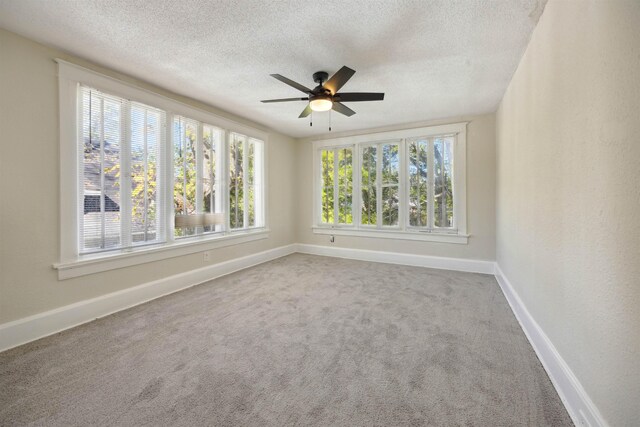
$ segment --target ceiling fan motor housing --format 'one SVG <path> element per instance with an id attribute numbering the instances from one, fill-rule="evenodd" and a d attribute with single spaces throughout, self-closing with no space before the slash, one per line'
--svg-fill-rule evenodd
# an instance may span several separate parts
<path id="1" fill-rule="evenodd" d="M 328 73 L 323 71 L 318 71 L 313 74 L 313 80 L 320 85 L 328 80 Z"/>

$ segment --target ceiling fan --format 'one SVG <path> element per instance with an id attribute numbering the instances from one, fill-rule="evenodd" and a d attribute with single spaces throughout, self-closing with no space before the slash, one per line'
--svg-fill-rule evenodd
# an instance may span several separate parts
<path id="1" fill-rule="evenodd" d="M 333 110 L 344 115 L 350 117 L 356 113 L 341 102 L 382 101 L 385 93 L 353 92 L 337 93 L 351 77 L 355 74 L 355 70 L 343 66 L 340 70 L 335 73 L 330 79 L 327 72 L 319 71 L 313 74 L 313 80 L 319 85 L 312 89 L 308 88 L 279 74 L 271 74 L 271 76 L 284 83 L 306 94 L 306 97 L 263 100 L 260 102 L 267 103 L 297 101 L 306 101 L 309 103 L 299 116 L 300 119 L 308 116 L 313 112 L 319 112 Z"/>

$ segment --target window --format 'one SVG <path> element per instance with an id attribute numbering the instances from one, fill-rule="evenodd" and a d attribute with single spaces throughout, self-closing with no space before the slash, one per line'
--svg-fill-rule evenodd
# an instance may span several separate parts
<path id="1" fill-rule="evenodd" d="M 222 213 L 222 181 L 220 173 L 220 169 L 222 164 L 222 143 L 224 130 L 208 125 L 203 125 L 202 160 L 202 174 L 200 182 L 202 182 L 201 195 L 198 199 L 202 201 L 202 212 L 210 214 Z M 222 224 L 205 224 L 203 232 L 209 232 L 222 231 Z M 221 215 L 217 216 L 219 222 Z"/>
<path id="2" fill-rule="evenodd" d="M 400 179 L 400 159 L 399 142 L 381 143 L 362 147 L 361 176 L 361 225 L 373 225 L 397 227 L 399 225 Z"/>
<path id="3" fill-rule="evenodd" d="M 452 150 L 455 138 L 451 135 L 432 138 L 419 138 L 408 141 L 409 153 L 408 167 L 409 171 L 409 226 L 432 230 L 439 229 L 453 229 L 453 207 L 454 203 L 453 192 L 453 157 Z"/>
<path id="4" fill-rule="evenodd" d="M 455 124 L 319 141 L 314 144 L 314 165 L 316 185 L 314 233 L 344 234 L 417 240 L 429 240 L 453 243 L 466 243 L 466 190 L 465 185 L 466 141 L 466 123 Z M 359 153 L 354 159 L 353 153 Z"/>
<path id="5" fill-rule="evenodd" d="M 430 205 L 428 201 L 432 200 L 428 197 L 429 189 L 428 171 L 430 171 L 428 159 L 429 145 L 427 139 L 416 139 L 408 142 L 409 200 L 408 206 L 409 212 L 409 225 L 412 227 L 426 227 L 431 217 L 428 212 Z"/>
<path id="6" fill-rule="evenodd" d="M 266 231 L 264 173 L 265 133 L 194 108 L 71 64 L 58 60 L 60 92 L 61 211 L 61 262 L 57 265 L 58 271 L 76 269 L 79 263 L 96 264 L 95 260 L 115 255 L 126 256 L 154 252 L 159 248 L 182 247 L 180 254 L 197 252 L 185 247 L 216 241 L 250 241 L 237 236 L 257 235 Z M 68 273 L 67 278 L 82 274 Z"/>
<path id="7" fill-rule="evenodd" d="M 82 155 L 78 181 L 81 211 L 79 225 L 79 254 L 85 254 L 164 241 L 163 230 L 157 209 L 158 197 L 158 153 L 162 143 L 164 113 L 147 105 L 136 103 L 83 86 L 79 88 L 81 99 L 79 107 L 82 119 L 81 129 L 78 140 L 78 150 Z"/>
<path id="8" fill-rule="evenodd" d="M 261 226 L 263 222 L 262 213 L 262 180 L 261 166 L 263 162 L 263 142 L 258 140 L 234 133 L 230 136 L 229 157 L 229 222 L 231 230 Z"/>
<path id="9" fill-rule="evenodd" d="M 353 184 L 353 148 L 349 147 L 344 147 L 340 148 L 321 150 L 321 178 L 322 182 L 321 209 L 321 220 L 323 224 L 331 224 L 336 225 L 353 223 L 353 210 L 352 206 Z"/>
<path id="10" fill-rule="evenodd" d="M 221 192 L 221 182 L 219 172 L 221 166 L 222 140 L 223 130 L 182 116 L 174 116 L 173 123 L 173 180 L 173 206 L 175 218 L 174 227 L 174 236 L 178 238 L 215 233 L 223 231 Z"/>

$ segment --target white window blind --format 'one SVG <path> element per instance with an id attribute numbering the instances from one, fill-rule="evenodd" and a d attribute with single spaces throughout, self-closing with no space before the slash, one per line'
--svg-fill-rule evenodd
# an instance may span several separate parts
<path id="1" fill-rule="evenodd" d="M 79 169 L 80 243 L 80 253 L 90 253 L 158 242 L 164 240 L 164 229 L 158 209 L 160 186 L 158 176 L 160 172 L 159 152 L 163 144 L 164 113 L 151 107 L 106 94 L 88 87 L 81 87 L 81 127 L 79 145 L 82 161 Z"/>
<path id="2" fill-rule="evenodd" d="M 71 277 L 131 263 L 136 259 L 162 259 L 177 253 L 194 253 L 203 248 L 219 247 L 264 238 L 268 232 L 265 221 L 264 153 L 268 133 L 229 120 L 211 113 L 57 59 L 58 64 L 60 115 L 60 248 L 59 277 Z M 237 193 L 241 218 L 232 230 L 229 223 L 230 185 L 229 165 L 231 137 L 234 132 L 241 140 L 241 163 L 236 173 L 240 187 Z"/>
<path id="3" fill-rule="evenodd" d="M 131 230 L 132 244 L 153 243 L 164 240 L 164 224 L 162 212 L 162 200 L 163 188 L 161 176 L 165 171 L 161 165 L 162 153 L 165 142 L 165 112 L 137 103 L 131 103 L 130 165 L 128 165 L 130 170 L 130 183 L 126 186 L 131 189 L 130 199 L 131 203 Z"/>

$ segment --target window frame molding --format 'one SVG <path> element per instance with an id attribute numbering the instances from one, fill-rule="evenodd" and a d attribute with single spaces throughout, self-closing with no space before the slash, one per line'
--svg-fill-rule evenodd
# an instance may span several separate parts
<path id="1" fill-rule="evenodd" d="M 56 58 L 59 96 L 59 156 L 60 170 L 59 183 L 60 187 L 59 202 L 59 261 L 53 264 L 60 280 L 141 263 L 164 259 L 268 237 L 269 212 L 268 183 L 268 132 L 248 126 L 129 83 L 63 60 Z M 170 157 L 173 145 L 173 119 L 176 114 L 222 129 L 221 143 L 225 145 L 224 150 L 226 154 L 230 134 L 234 132 L 263 142 L 262 192 L 263 214 L 263 225 L 259 227 L 230 230 L 226 221 L 226 231 L 176 240 L 174 236 L 173 215 L 165 215 L 166 243 L 83 255 L 79 254 L 79 221 L 78 170 L 81 153 L 78 147 L 78 137 L 81 109 L 77 109 L 80 85 L 90 86 L 102 92 L 144 104 L 164 111 L 166 136 L 162 149 L 166 154 L 161 160 L 162 167 L 171 167 Z M 173 172 L 164 174 L 162 199 L 166 201 L 173 200 Z M 222 166 L 222 189 L 226 188 L 228 178 L 226 160 Z M 228 202 L 225 191 L 223 195 L 223 208 L 226 212 Z"/>
<path id="2" fill-rule="evenodd" d="M 313 202 L 312 229 L 314 234 L 338 235 L 408 240 L 428 241 L 461 244 L 468 244 L 467 224 L 466 163 L 466 136 L 468 121 L 456 123 L 380 132 L 312 141 L 313 173 Z M 455 135 L 453 150 L 454 224 L 455 230 L 447 229 L 422 230 L 408 225 L 409 213 L 407 209 L 409 178 L 407 167 L 408 155 L 407 142 L 419 138 L 430 138 Z M 360 224 L 361 214 L 361 181 L 360 172 L 362 151 L 363 147 L 379 144 L 392 143 L 400 140 L 400 181 L 399 192 L 402 202 L 399 208 L 398 226 L 372 226 Z M 356 156 L 353 162 L 353 192 L 352 213 L 353 225 L 334 225 L 321 223 L 319 196 L 322 190 L 321 186 L 319 153 L 322 149 L 344 147 L 352 147 Z"/>

